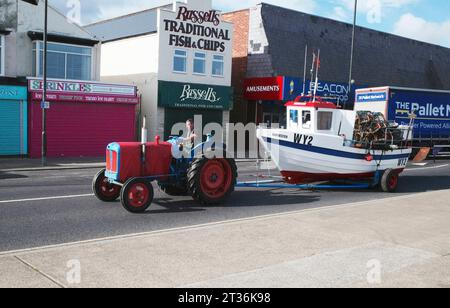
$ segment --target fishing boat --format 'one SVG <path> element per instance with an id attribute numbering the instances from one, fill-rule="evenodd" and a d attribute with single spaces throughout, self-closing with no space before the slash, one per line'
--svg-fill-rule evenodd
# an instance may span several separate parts
<path id="1" fill-rule="evenodd" d="M 288 118 L 286 129 L 277 129 L 259 128 L 257 134 L 259 140 L 278 168 L 287 183 L 298 184 L 344 179 L 353 180 L 374 178 L 376 171 L 393 170 L 397 177 L 405 169 L 412 151 L 409 141 L 412 135 L 412 126 L 405 127 L 395 126 L 396 130 L 403 132 L 399 139 L 389 138 L 368 144 L 354 140 L 357 117 L 361 112 L 340 109 L 335 103 L 325 101 L 317 97 L 299 97 L 294 101 L 286 104 Z M 389 128 L 383 133 L 387 135 Z"/>

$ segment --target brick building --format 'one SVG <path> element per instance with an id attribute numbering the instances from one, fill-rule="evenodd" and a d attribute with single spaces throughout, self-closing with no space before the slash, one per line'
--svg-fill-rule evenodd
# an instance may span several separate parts
<path id="1" fill-rule="evenodd" d="M 245 10 L 224 14 L 224 18 L 233 22 L 235 26 L 235 36 L 233 56 L 233 85 L 235 89 L 235 102 L 231 117 L 231 122 L 254 122 L 256 115 L 256 102 L 245 99 L 243 85 L 245 79 L 254 78 L 288 76 L 298 79 L 303 79 L 305 48 L 307 44 L 311 50 L 308 56 L 308 72 L 312 61 L 312 49 L 321 49 L 321 61 L 320 80 L 325 83 L 325 89 L 331 88 L 350 93 L 347 86 L 349 69 L 352 25 L 345 23 L 263 3 Z M 356 39 L 353 78 L 358 86 L 393 86 L 450 90 L 450 49 L 364 28 L 358 27 L 356 33 Z M 267 119 L 283 121 L 283 102 L 270 100 L 261 102 L 258 112 L 258 122 L 266 122 Z M 347 95 L 350 101 L 352 95 Z"/>

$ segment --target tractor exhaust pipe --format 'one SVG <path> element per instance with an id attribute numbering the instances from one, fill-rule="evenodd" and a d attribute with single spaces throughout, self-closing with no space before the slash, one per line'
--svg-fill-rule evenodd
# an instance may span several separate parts
<path id="1" fill-rule="evenodd" d="M 144 116 L 143 121 L 143 123 L 141 131 L 141 140 L 142 144 L 144 144 L 148 142 L 148 132 L 146 126 L 146 116 Z"/>
<path id="2" fill-rule="evenodd" d="M 146 161 L 146 144 L 148 141 L 148 134 L 146 126 L 146 116 L 144 116 L 143 121 L 143 123 L 141 133 L 141 175 L 143 175 Z"/>

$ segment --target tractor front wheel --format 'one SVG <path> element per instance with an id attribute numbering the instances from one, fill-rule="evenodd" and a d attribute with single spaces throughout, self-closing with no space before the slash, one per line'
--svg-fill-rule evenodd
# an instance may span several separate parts
<path id="1" fill-rule="evenodd" d="M 94 178 L 92 184 L 92 188 L 95 195 L 98 199 L 104 202 L 113 202 L 119 198 L 120 194 L 121 187 L 110 183 L 105 175 L 106 169 L 102 169 Z"/>
<path id="2" fill-rule="evenodd" d="M 234 190 L 237 178 L 237 167 L 235 161 L 232 159 L 208 159 L 204 157 L 195 160 L 191 165 L 188 171 L 188 188 L 191 195 L 195 200 L 207 205 L 213 205 L 222 203 L 227 199 Z"/>
<path id="3" fill-rule="evenodd" d="M 154 196 L 154 192 L 153 187 L 150 182 L 144 179 L 134 178 L 127 181 L 123 187 L 121 193 L 121 202 L 124 208 L 128 211 L 132 213 L 142 213 L 146 211 L 150 206 L 153 200 Z"/>

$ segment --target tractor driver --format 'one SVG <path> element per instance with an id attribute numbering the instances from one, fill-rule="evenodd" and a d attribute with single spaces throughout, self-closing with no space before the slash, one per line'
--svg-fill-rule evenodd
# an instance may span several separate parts
<path id="1" fill-rule="evenodd" d="M 188 119 L 186 122 L 187 133 L 187 137 L 184 140 L 184 147 L 186 152 L 190 153 L 193 148 L 194 148 L 195 142 L 198 136 L 196 135 L 194 125 L 194 120 L 192 119 Z"/>

